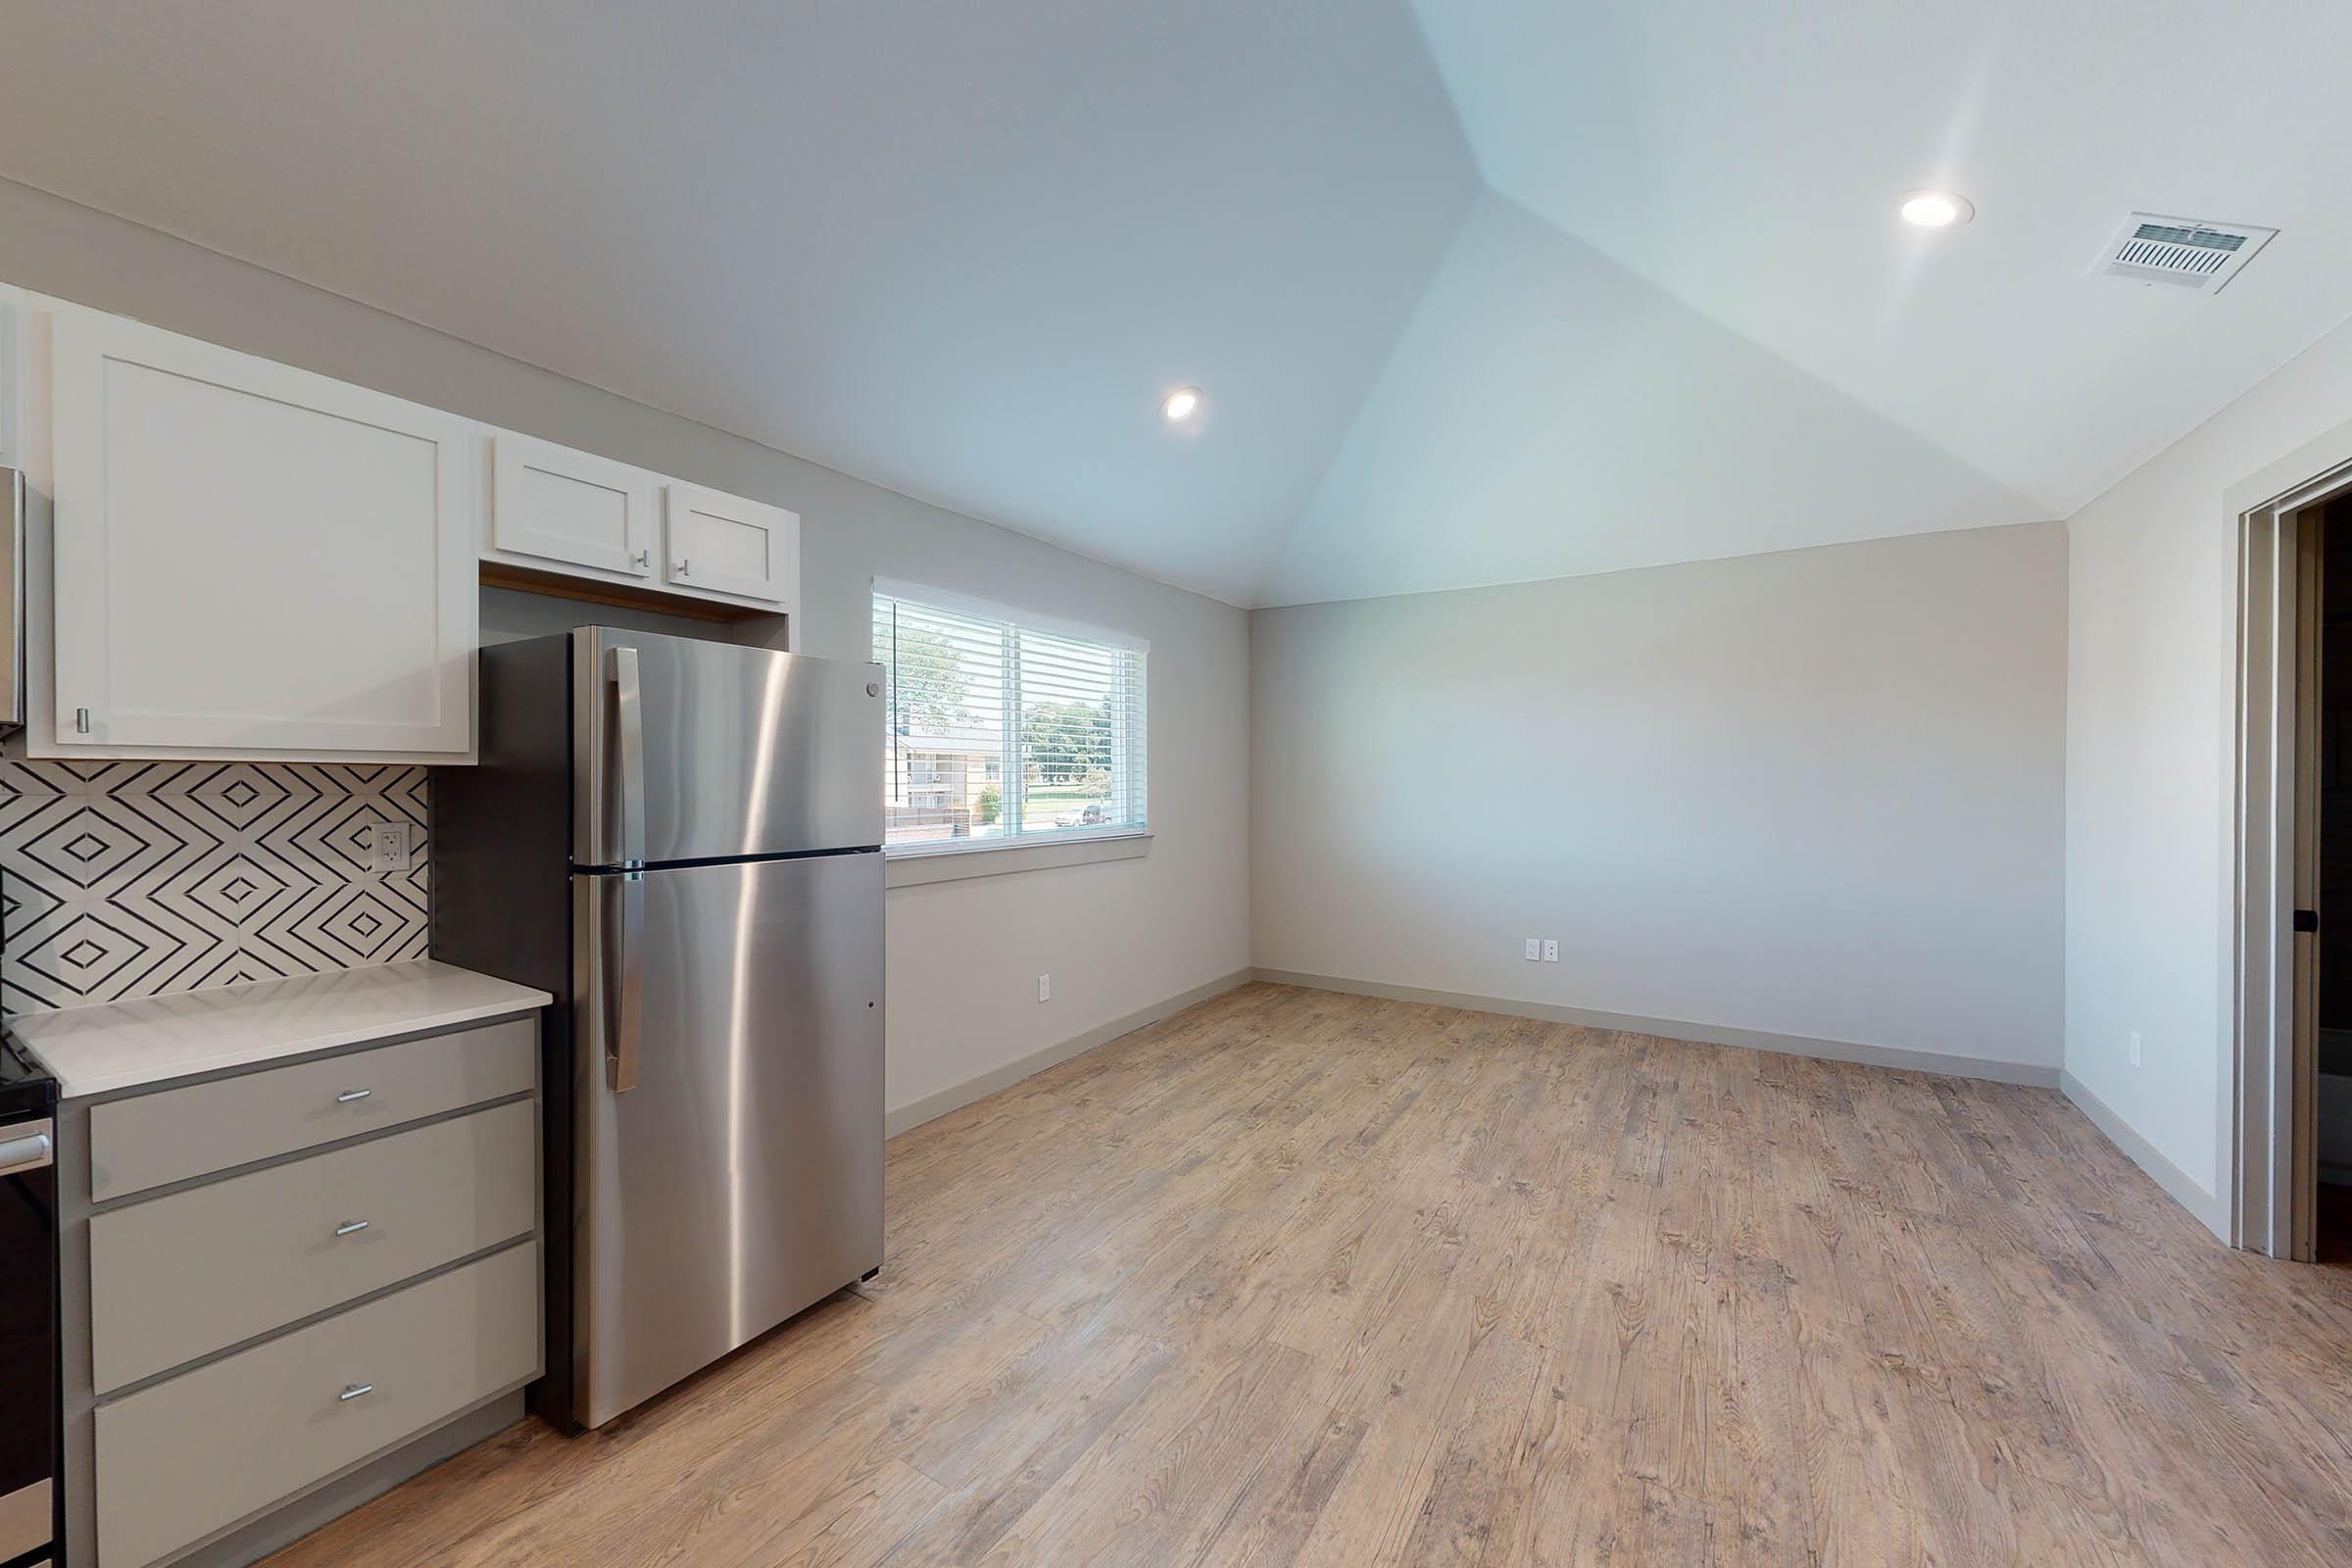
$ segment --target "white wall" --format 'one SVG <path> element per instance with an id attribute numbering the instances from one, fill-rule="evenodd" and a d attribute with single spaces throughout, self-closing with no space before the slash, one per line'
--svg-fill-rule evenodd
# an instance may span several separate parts
<path id="1" fill-rule="evenodd" d="M 1252 618 L 1252 924 L 1261 967 L 2050 1069 L 2059 1064 L 2066 541 L 2056 523 L 1942 533 L 1531 584 L 1260 612 Z M 1527 935 L 1559 939 L 1558 964 L 1523 961 Z"/>
<path id="2" fill-rule="evenodd" d="M 2232 808 L 2235 523 L 2224 495 L 2352 419 L 2352 324 L 2330 334 L 2070 518 L 2066 1070 L 2147 1147 L 2132 1149 L 2186 1204 L 2217 1228 L 2228 1201 L 2230 998 L 2231 860 L 2225 821 Z M 2142 1067 L 2128 1065 L 2128 1034 L 2142 1034 Z"/>
<path id="3" fill-rule="evenodd" d="M 894 890 L 890 896 L 888 1103 L 894 1110 L 1244 968 L 1250 963 L 1246 857 L 1248 620 L 1243 612 L 1081 558 L 557 375 L 154 231 L 0 180 L 0 279 L 798 511 L 804 517 L 805 649 L 819 656 L 868 658 L 870 580 L 882 574 L 1136 633 L 1150 640 L 1153 846 L 1146 858 Z M 1035 1002 L 1037 973 L 1054 974 L 1054 1002 Z"/>

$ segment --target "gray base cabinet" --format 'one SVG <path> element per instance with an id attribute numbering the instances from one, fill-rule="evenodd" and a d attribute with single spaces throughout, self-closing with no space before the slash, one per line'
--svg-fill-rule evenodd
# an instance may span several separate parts
<path id="1" fill-rule="evenodd" d="M 535 1244 L 507 1250 L 98 1407 L 95 1418 L 98 1547 L 102 1563 L 151 1563 L 401 1441 L 535 1373 L 538 1359 L 536 1299 L 541 1264 Z"/>
<path id="2" fill-rule="evenodd" d="M 434 1433 L 477 1434 L 466 1418 L 504 1403 L 544 1369 L 536 1017 L 525 1016 L 66 1102 L 59 1122 L 68 1568 L 242 1562 L 287 1535 L 270 1528 L 273 1515 L 318 1522 L 319 1498 L 349 1506 L 402 1478 L 405 1451 L 421 1467 L 446 1451 Z"/>

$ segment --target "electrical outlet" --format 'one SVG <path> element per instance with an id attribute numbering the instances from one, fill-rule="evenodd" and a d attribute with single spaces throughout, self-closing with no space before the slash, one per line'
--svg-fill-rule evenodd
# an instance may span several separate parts
<path id="1" fill-rule="evenodd" d="M 410 826 L 406 821 L 380 821 L 372 824 L 370 836 L 370 869 L 377 872 L 406 872 L 412 868 Z"/>
<path id="2" fill-rule="evenodd" d="M 1037 979 L 1038 1001 L 1042 1004 L 1050 1001 L 1052 997 L 1052 978 L 1050 974 L 1040 974 Z"/>
<path id="3" fill-rule="evenodd" d="M 1538 961 L 1541 956 L 1541 944 L 1539 939 L 1532 937 L 1525 939 L 1524 956 L 1527 961 Z"/>
<path id="4" fill-rule="evenodd" d="M 1543 944 L 1542 959 L 1546 962 L 1557 962 L 1559 958 L 1559 944 L 1556 940 L 1545 939 Z"/>
<path id="5" fill-rule="evenodd" d="M 2141 1036 L 2138 1031 L 2131 1031 L 2128 1040 L 2129 1064 L 2136 1069 L 2142 1065 L 2142 1047 Z"/>

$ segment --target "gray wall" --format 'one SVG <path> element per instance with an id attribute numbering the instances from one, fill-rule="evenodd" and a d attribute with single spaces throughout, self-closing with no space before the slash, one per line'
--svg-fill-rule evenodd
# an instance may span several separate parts
<path id="1" fill-rule="evenodd" d="M 1246 854 L 1248 621 L 1242 611 L 1104 565 L 557 375 L 171 237 L 7 181 L 0 181 L 0 282 L 65 298 L 545 438 L 787 507 L 804 516 L 805 649 L 827 657 L 868 658 L 870 580 L 881 574 L 1127 631 L 1150 639 L 1153 848 L 1146 858 L 894 890 L 890 897 L 888 1104 L 901 1107 L 1249 965 Z M 1035 1002 L 1037 973 L 1054 973 L 1054 1001 Z"/>
<path id="2" fill-rule="evenodd" d="M 2056 523 L 1942 533 L 1533 584 L 1262 612 L 1252 616 L 1252 925 L 1260 966 L 1692 1023 L 2054 1068 L 2060 1061 L 2067 544 Z M 1526 936 L 1558 939 L 1560 962 L 1525 962 Z"/>

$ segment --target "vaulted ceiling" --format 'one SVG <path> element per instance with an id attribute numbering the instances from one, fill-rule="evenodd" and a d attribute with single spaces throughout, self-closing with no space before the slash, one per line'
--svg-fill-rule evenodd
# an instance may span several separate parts
<path id="1" fill-rule="evenodd" d="M 1770 7 L 1726 0 L 809 0 L 718 7 L 569 0 L 255 3 L 26 0 L 9 8 L 0 59 L 0 172 L 655 405 L 1237 604 L 1287 603 L 1544 577 L 1909 532 L 2063 516 L 2352 314 L 2351 8 L 2261 0 L 1823 0 Z M 2218 296 L 2093 276 L 2099 250 L 2132 209 L 2278 226 L 2281 235 Z M 1968 193 L 1978 220 L 1933 234 L 1894 221 L 1895 196 L 1920 185 Z M 1208 395 L 1192 426 L 1164 423 L 1159 396 L 1189 382 Z"/>

